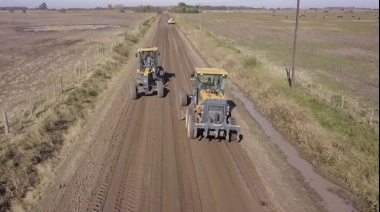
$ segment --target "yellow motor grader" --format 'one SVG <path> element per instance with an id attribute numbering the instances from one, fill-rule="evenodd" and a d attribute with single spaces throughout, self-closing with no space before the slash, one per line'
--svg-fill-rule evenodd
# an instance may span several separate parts
<path id="1" fill-rule="evenodd" d="M 139 93 L 144 93 L 142 94 L 149 95 L 154 93 L 152 92 L 157 92 L 159 98 L 164 98 L 164 85 L 165 81 L 164 77 L 165 75 L 164 70 L 158 66 L 158 57 L 160 53 L 156 47 L 148 47 L 146 48 L 139 48 L 134 56 L 139 57 L 140 61 L 140 65 L 137 71 L 136 76 L 136 82 L 130 85 L 130 90 L 132 99 L 137 99 Z"/>
<path id="2" fill-rule="evenodd" d="M 226 138 L 230 141 L 238 140 L 239 136 L 240 128 L 235 118 L 231 116 L 230 106 L 224 95 L 228 73 L 224 69 L 212 68 L 195 68 L 195 72 L 191 74 L 191 80 L 194 80 L 194 84 L 192 90 L 189 95 L 184 89 L 180 89 L 180 102 L 182 106 L 188 106 L 184 115 L 185 123 L 188 138 L 193 139 L 201 136 L 205 137 Z M 190 104 L 187 100 L 191 100 Z"/>

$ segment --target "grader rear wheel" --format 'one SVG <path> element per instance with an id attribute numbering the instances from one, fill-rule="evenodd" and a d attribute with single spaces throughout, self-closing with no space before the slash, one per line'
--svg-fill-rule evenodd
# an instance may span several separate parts
<path id="1" fill-rule="evenodd" d="M 186 130 L 188 128 L 189 116 L 191 116 L 195 114 L 194 111 L 195 110 L 191 107 L 187 107 L 189 108 L 186 108 L 185 121 L 185 126 Z"/>
<path id="2" fill-rule="evenodd" d="M 196 126 L 196 118 L 195 114 L 189 114 L 188 119 L 187 133 L 187 137 L 190 139 L 194 139 L 197 138 L 198 134 L 198 130 Z"/>
<path id="3" fill-rule="evenodd" d="M 188 122 L 189 116 L 188 118 L 189 114 L 189 110 L 187 107 L 185 117 L 185 127 L 187 130 L 188 126 Z"/>
<path id="4" fill-rule="evenodd" d="M 238 132 L 234 131 L 230 131 L 229 134 L 229 140 L 232 141 L 236 141 L 238 137 Z M 237 125 L 237 121 L 235 117 L 230 117 L 229 120 L 229 124 L 232 125 Z"/>
<path id="5" fill-rule="evenodd" d="M 164 97 L 164 93 L 163 82 L 162 81 L 158 81 L 157 84 L 157 90 L 158 96 L 159 98 L 163 98 Z"/>

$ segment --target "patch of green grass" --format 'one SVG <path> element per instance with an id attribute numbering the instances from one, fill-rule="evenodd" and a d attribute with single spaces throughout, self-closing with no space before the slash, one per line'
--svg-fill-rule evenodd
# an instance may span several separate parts
<path id="1" fill-rule="evenodd" d="M 343 135 L 348 138 L 348 139 L 354 147 L 365 154 L 378 155 L 378 135 L 374 129 L 370 127 L 357 122 L 353 117 L 347 115 L 344 111 L 337 107 L 332 107 L 325 102 L 311 95 L 307 92 L 301 88 L 294 90 L 289 89 L 286 84 L 282 84 L 284 85 L 274 88 L 284 94 L 285 98 L 290 98 L 296 101 L 302 107 L 310 109 L 316 119 L 323 127 L 327 129 L 332 133 Z"/>
<path id="2" fill-rule="evenodd" d="M 244 67 L 247 68 L 251 68 L 257 66 L 259 63 L 255 57 L 248 57 L 244 59 Z"/>

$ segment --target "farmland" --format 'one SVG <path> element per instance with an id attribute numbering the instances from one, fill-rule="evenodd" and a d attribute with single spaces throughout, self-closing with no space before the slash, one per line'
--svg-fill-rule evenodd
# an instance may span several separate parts
<path id="1" fill-rule="evenodd" d="M 357 97 L 362 101 L 368 101 L 378 106 L 379 100 L 378 96 L 379 80 L 379 41 L 378 37 L 379 31 L 378 12 L 357 11 L 349 13 L 333 11 L 327 12 L 301 11 L 300 16 L 297 49 L 297 68 L 304 71 L 314 79 L 312 81 L 340 92 L 348 92 Z M 278 66 L 290 67 L 291 63 L 295 20 L 294 12 L 271 12 L 231 12 L 227 14 L 211 12 L 202 14 L 202 20 L 203 27 L 223 37 L 231 39 L 239 46 L 244 46 L 249 51 L 266 57 L 267 62 Z M 196 24 L 199 16 L 190 17 Z M 344 16 L 338 19 L 337 16 Z"/>
<path id="2" fill-rule="evenodd" d="M 88 116 L 94 108 L 99 95 L 108 87 L 109 81 L 114 74 L 121 71 L 121 67 L 126 61 L 130 47 L 149 28 L 150 20 L 154 19 L 154 14 L 145 14 L 128 12 L 122 13 L 111 11 L 82 12 L 72 11 L 63 14 L 56 11 L 29 11 L 25 12 L 8 13 L 2 12 L 0 18 L 0 55 L 2 68 L 0 72 L 1 79 L 0 90 L 1 110 L 8 113 L 9 133 L 6 132 L 2 118 L 0 132 L 0 188 L 1 192 L 0 201 L 0 212 L 11 208 L 24 207 L 28 208 L 46 187 L 58 163 L 68 156 L 63 153 L 73 144 L 78 144 L 77 137 Z M 28 191 L 35 191 L 26 198 Z M 15 203 L 23 199 L 24 203 Z"/>
<path id="3" fill-rule="evenodd" d="M 313 163 L 320 173 L 337 183 L 349 189 L 362 199 L 366 208 L 378 208 L 378 149 L 379 67 L 379 32 L 378 11 L 301 11 L 300 13 L 296 60 L 296 89 L 290 90 L 286 72 L 292 65 L 292 54 L 295 19 L 295 11 L 266 11 L 242 12 L 238 11 L 205 11 L 201 14 L 176 14 L 181 26 L 195 46 L 211 66 L 222 67 L 230 71 L 234 82 L 249 95 L 261 112 L 267 117 L 303 152 L 303 156 Z M 199 32 L 201 22 L 202 33 Z"/>
<path id="4" fill-rule="evenodd" d="M 0 18 L 0 64 L 1 68 L 0 75 L 0 106 L 5 107 L 21 100 L 27 100 L 26 96 L 35 95 L 37 90 L 45 86 L 44 81 L 72 69 L 87 58 L 93 57 L 96 48 L 108 43 L 119 34 L 125 32 L 137 23 L 147 17 L 147 14 L 130 12 L 122 13 L 111 11 L 98 12 L 90 11 L 86 12 L 70 11 L 63 13 L 56 11 L 27 11 L 25 14 L 20 11 L 13 13 L 8 13 L 8 11 L 2 11 Z"/>

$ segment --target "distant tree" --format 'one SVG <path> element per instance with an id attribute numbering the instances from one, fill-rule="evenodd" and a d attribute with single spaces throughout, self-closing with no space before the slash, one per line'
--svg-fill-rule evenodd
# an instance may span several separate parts
<path id="1" fill-rule="evenodd" d="M 123 4 L 118 4 L 113 6 L 115 7 L 113 8 L 118 9 L 122 9 L 123 8 Z"/>
<path id="2" fill-rule="evenodd" d="M 145 5 L 147 6 L 140 6 L 133 8 L 134 12 L 145 13 L 158 12 L 162 11 L 162 8 L 158 7 L 156 7 L 149 5 Z"/>
<path id="3" fill-rule="evenodd" d="M 124 8 L 123 4 L 118 4 L 113 7 L 119 11 L 119 12 L 124 13 L 125 12 L 125 8 Z"/>
<path id="4" fill-rule="evenodd" d="M 110 10 L 114 9 L 112 8 L 114 7 L 110 4 L 108 4 L 107 8 Z"/>
<path id="5" fill-rule="evenodd" d="M 39 9 L 43 10 L 47 10 L 48 9 L 46 4 L 44 1 L 39 7 Z"/>
<path id="6" fill-rule="evenodd" d="M 185 7 L 187 5 L 185 3 L 181 2 L 179 4 L 178 2 L 178 7 Z"/>

